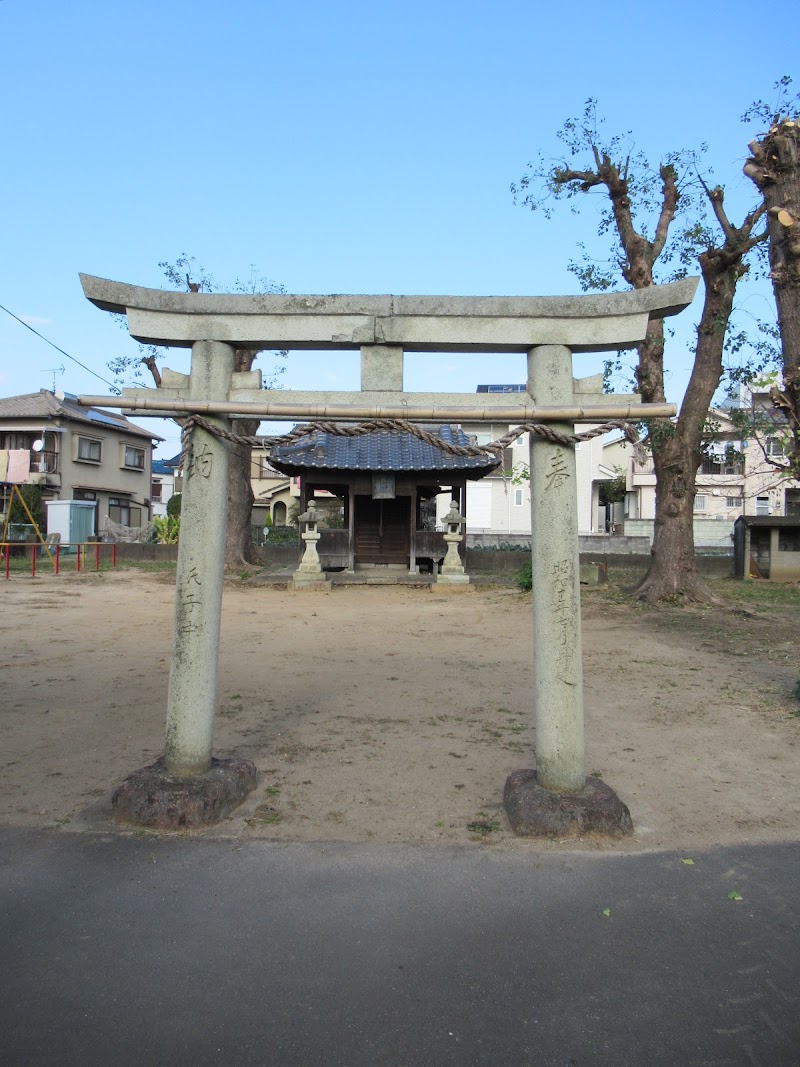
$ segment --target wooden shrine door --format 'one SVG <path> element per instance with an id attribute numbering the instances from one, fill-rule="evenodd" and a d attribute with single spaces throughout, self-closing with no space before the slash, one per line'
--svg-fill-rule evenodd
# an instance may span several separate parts
<path id="1" fill-rule="evenodd" d="M 409 497 L 398 497 L 394 499 L 374 500 L 368 496 L 356 495 L 355 500 L 354 524 L 355 528 L 355 564 L 409 564 L 410 554 L 410 507 L 411 501 Z"/>

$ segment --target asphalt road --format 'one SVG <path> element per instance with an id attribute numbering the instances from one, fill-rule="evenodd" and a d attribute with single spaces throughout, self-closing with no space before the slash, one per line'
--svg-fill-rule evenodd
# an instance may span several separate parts
<path id="1" fill-rule="evenodd" d="M 800 1065 L 800 844 L 721 848 L 706 852 L 627 855 L 512 853 L 486 847 L 335 846 L 23 831 L 0 829 L 0 942 L 4 981 L 0 1001 L 0 1062 L 6 1067 L 37 1065 L 293 1065 L 336 1067 L 516 1065 L 543 1067 L 707 1067 Z"/>

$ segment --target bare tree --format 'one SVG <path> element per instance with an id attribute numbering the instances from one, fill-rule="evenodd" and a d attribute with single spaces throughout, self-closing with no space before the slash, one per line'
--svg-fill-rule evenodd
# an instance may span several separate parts
<path id="1" fill-rule="evenodd" d="M 772 389 L 772 400 L 788 426 L 790 437 L 787 453 L 787 472 L 800 478 L 800 96 L 790 97 L 791 78 L 787 76 L 775 84 L 777 100 L 771 107 L 761 101 L 755 102 L 743 117 L 743 121 L 762 121 L 769 130 L 749 143 L 750 154 L 743 171 L 756 185 L 762 197 L 767 216 L 770 272 L 777 307 L 783 382 Z"/>
<path id="2" fill-rule="evenodd" d="M 225 554 L 225 563 L 229 566 L 241 566 L 253 562 L 255 558 L 251 535 L 251 524 L 254 499 L 251 480 L 251 450 L 250 446 L 230 445 L 233 451 L 231 457 Z M 195 293 L 216 291 L 218 287 L 211 275 L 190 256 L 183 252 L 174 262 L 163 261 L 158 264 L 172 287 Z M 148 370 L 157 389 L 162 385 L 159 363 L 164 357 L 165 350 L 156 346 L 139 345 L 139 356 L 122 356 L 108 364 L 118 383 L 141 380 L 143 367 Z M 263 277 L 252 266 L 247 279 L 237 278 L 227 291 L 246 293 L 285 293 L 283 286 Z M 245 349 L 236 349 L 234 371 L 250 371 L 259 353 Z M 278 359 L 266 378 L 266 388 L 274 388 L 285 367 L 286 352 L 275 353 Z M 245 436 L 253 436 L 258 432 L 259 420 L 255 419 L 236 420 L 236 433 Z"/>
<path id="3" fill-rule="evenodd" d="M 690 381 L 676 422 L 652 425 L 648 438 L 656 475 L 656 511 L 650 568 L 634 594 L 649 603 L 677 597 L 701 602 L 715 599 L 698 571 L 694 549 L 693 510 L 696 476 L 702 457 L 703 432 L 712 399 L 722 377 L 726 337 L 737 284 L 748 271 L 747 257 L 767 236 L 760 222 L 765 210 L 759 205 L 737 226 L 727 217 L 722 186 L 709 187 L 700 176 L 698 153 L 672 153 L 654 170 L 642 153 L 627 148 L 630 135 L 602 138 L 594 100 L 589 100 L 581 118 L 567 121 L 559 134 L 570 158 L 556 164 L 540 159 L 511 191 L 526 206 L 552 213 L 552 202 L 598 191 L 604 196 L 598 234 L 612 236 L 610 261 L 599 267 L 584 250 L 580 260 L 570 265 L 584 289 L 609 289 L 621 279 L 637 290 L 687 274 L 690 267 L 699 267 L 704 281 L 704 297 Z M 639 348 L 634 382 L 645 403 L 664 402 L 664 321 L 655 318 Z M 659 267 L 666 278 L 657 278 Z"/>

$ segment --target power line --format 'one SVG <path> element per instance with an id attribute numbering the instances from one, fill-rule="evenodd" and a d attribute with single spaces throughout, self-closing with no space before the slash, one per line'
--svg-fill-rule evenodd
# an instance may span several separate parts
<path id="1" fill-rule="evenodd" d="M 4 311 L 14 319 L 52 347 L 61 354 L 104 383 L 114 390 L 116 387 L 94 371 L 54 343 L 7 308 L 0 303 L 0 310 Z"/>

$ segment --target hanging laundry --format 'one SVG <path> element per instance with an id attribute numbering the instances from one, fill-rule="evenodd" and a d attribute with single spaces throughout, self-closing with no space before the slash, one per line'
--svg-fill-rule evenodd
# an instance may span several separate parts
<path id="1" fill-rule="evenodd" d="M 7 448 L 0 450 L 0 482 L 5 482 L 7 479 L 7 473 L 9 456 Z"/>
<path id="2" fill-rule="evenodd" d="M 9 457 L 7 474 L 5 481 L 16 484 L 24 483 L 27 479 L 30 472 L 30 451 L 26 449 L 11 449 L 8 453 Z"/>

